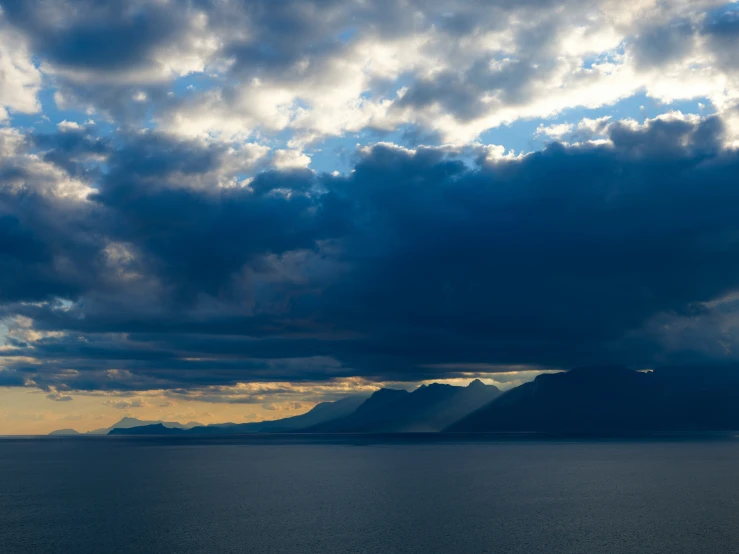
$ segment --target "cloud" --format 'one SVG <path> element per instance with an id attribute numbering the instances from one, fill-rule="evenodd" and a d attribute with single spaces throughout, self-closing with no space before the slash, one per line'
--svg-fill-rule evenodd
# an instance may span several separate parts
<path id="1" fill-rule="evenodd" d="M 64 120 L 57 125 L 58 129 L 63 132 L 66 131 L 79 131 L 82 127 L 77 123 Z"/>
<path id="2" fill-rule="evenodd" d="M 545 136 L 560 142 L 576 143 L 601 140 L 605 139 L 611 117 L 609 116 L 605 116 L 595 119 L 585 118 L 576 124 L 566 123 L 554 124 L 547 126 L 540 124 L 536 131 L 534 136 Z"/>
<path id="3" fill-rule="evenodd" d="M 4 264 L 3 313 L 24 322 L 3 352 L 8 370 L 39 386 L 63 385 L 79 390 L 197 389 L 249 381 L 316 381 L 358 376 L 375 381 L 441 379 L 465 373 L 448 367 L 476 363 L 562 367 L 605 360 L 646 366 L 669 356 L 644 326 L 660 314 L 683 313 L 692 305 L 722 297 L 738 287 L 734 269 L 737 198 L 733 179 L 739 160 L 735 151 L 723 149 L 721 119 L 668 115 L 641 124 L 627 121 L 608 124 L 600 143 L 556 144 L 524 157 L 490 160 L 483 148 L 472 166 L 453 149 L 425 148 L 410 150 L 386 144 L 359 150 L 353 170 L 345 176 L 292 170 L 262 172 L 242 187 L 222 188 L 218 183 L 229 170 L 223 148 L 149 133 L 131 135 L 107 153 L 107 168 L 95 191 L 82 198 L 60 197 L 43 179 L 32 196 L 5 188 Z M 66 156 L 65 150 L 52 147 L 46 155 Z"/>
<path id="4" fill-rule="evenodd" d="M 680 61 L 694 50 L 693 40 L 695 36 L 693 26 L 687 21 L 676 21 L 666 25 L 662 25 L 644 29 L 636 38 L 632 46 L 632 50 L 638 67 L 660 67 Z"/>
<path id="5" fill-rule="evenodd" d="M 311 407 L 310 405 L 302 402 L 291 402 L 286 404 L 282 404 L 266 403 L 262 404 L 262 409 L 270 411 L 287 411 L 289 412 L 301 410 L 305 410 Z"/>
<path id="6" fill-rule="evenodd" d="M 136 399 L 114 401 L 116 400 L 107 400 L 103 402 L 103 405 L 109 407 L 121 410 L 126 410 L 135 408 L 139 408 L 148 407 L 149 405 L 146 401 L 141 399 L 135 398 Z"/>
<path id="7" fill-rule="evenodd" d="M 101 113 L 119 123 L 152 126 L 190 138 L 236 141 L 274 139 L 288 133 L 289 148 L 299 148 L 325 138 L 370 130 L 392 133 L 398 126 L 412 124 L 441 137 L 443 142 L 468 143 L 485 131 L 524 118 L 547 118 L 570 108 L 607 106 L 642 91 L 667 103 L 679 98 L 709 98 L 722 113 L 735 104 L 736 71 L 726 52 L 731 52 L 736 11 L 714 9 L 726 3 L 714 0 L 660 2 L 641 0 L 635 2 L 551 0 L 472 2 L 356 2 L 288 0 L 275 7 L 274 2 L 171 2 L 64 0 L 53 3 L 12 0 L 3 5 L 8 30 L 41 59 L 40 69 L 54 80 L 59 106 Z M 31 65 L 29 91 L 39 87 L 41 73 Z"/>
<path id="8" fill-rule="evenodd" d="M 22 1 L 8 0 L 3 5 L 6 18 L 29 38 L 34 50 L 43 52 L 45 59 L 54 71 L 59 71 L 76 80 L 102 79 L 139 81 L 160 78 L 193 70 L 202 70 L 203 57 L 210 49 L 208 36 L 201 36 L 194 40 L 188 40 L 187 34 L 201 27 L 199 21 L 202 17 L 198 11 L 168 4 L 133 1 L 109 3 L 96 0 L 62 1 L 51 4 L 34 1 Z"/>
<path id="9" fill-rule="evenodd" d="M 309 157 L 299 151 L 293 150 L 277 150 L 274 154 L 273 163 L 277 169 L 283 169 L 307 167 L 311 161 Z"/>
<path id="10" fill-rule="evenodd" d="M 42 75 L 32 62 L 32 55 L 23 35 L 7 24 L 0 8 L 0 72 L 3 76 L 0 86 L 0 122 L 8 117 L 6 109 L 26 113 L 37 113 L 41 107 L 37 97 L 42 85 Z"/>
<path id="11" fill-rule="evenodd" d="M 0 315 L 6 329 L 0 347 L 0 383 L 56 391 L 169 391 L 173 399 L 276 405 L 344 393 L 347 379 L 362 390 L 377 383 L 466 377 L 470 367 L 566 367 L 590 363 L 649 364 L 733 359 L 739 351 L 730 339 L 736 288 L 736 175 L 739 126 L 736 62 L 728 54 L 736 38 L 736 10 L 718 1 L 527 0 L 523 2 L 378 1 L 193 2 L 9 0 L 0 14 L 0 70 L 13 77 L 0 85 Z M 544 147 L 514 155 L 505 139 L 523 128 Z M 636 94 L 661 114 L 645 118 L 634 105 Z M 483 133 L 500 127 L 501 144 L 487 144 Z M 699 99 L 705 109 L 678 106 L 667 103 Z M 37 123 L 22 115 L 44 109 Z"/>
<path id="12" fill-rule="evenodd" d="M 271 404 L 283 406 L 297 402 L 315 402 L 336 400 L 351 394 L 364 393 L 368 395 L 375 391 L 379 387 L 379 383 L 359 377 L 351 377 L 312 381 L 284 382 L 244 382 L 233 385 L 215 385 L 187 388 L 180 388 L 170 389 L 166 392 L 167 396 L 184 401 L 196 401 L 214 403 L 239 404 Z"/>
<path id="13" fill-rule="evenodd" d="M 69 395 L 58 391 L 54 391 L 46 395 L 48 399 L 60 402 L 72 401 L 74 399 Z"/>

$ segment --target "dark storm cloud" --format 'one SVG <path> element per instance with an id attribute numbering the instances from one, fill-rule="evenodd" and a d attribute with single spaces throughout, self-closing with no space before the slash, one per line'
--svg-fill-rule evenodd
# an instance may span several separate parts
<path id="1" fill-rule="evenodd" d="M 547 68 L 545 63 L 528 60 L 506 60 L 500 68 L 492 68 L 491 64 L 495 63 L 495 59 L 481 59 L 463 73 L 442 72 L 431 79 L 421 79 L 415 82 L 397 104 L 399 108 L 410 106 L 417 108 L 436 106 L 444 113 L 453 114 L 459 121 L 468 121 L 480 116 L 490 110 L 490 101 L 482 101 L 486 94 L 494 96 L 496 105 L 521 105 L 529 101 L 534 91 L 533 88 L 537 80 L 543 80 L 555 69 L 553 65 Z"/>
<path id="2" fill-rule="evenodd" d="M 446 112 L 453 113 L 463 120 L 468 120 L 478 116 L 485 111 L 485 106 L 480 97 L 480 89 L 462 77 L 450 72 L 446 72 L 432 79 L 417 81 L 400 100 L 397 104 L 398 107 L 411 106 L 418 108 L 436 105 Z"/>
<path id="3" fill-rule="evenodd" d="M 87 110 L 91 107 L 97 112 L 111 113 L 118 122 L 143 121 L 151 114 L 151 105 L 131 100 L 136 94 L 145 93 L 148 101 L 161 105 L 167 101 L 170 82 L 179 72 L 171 67 L 183 59 L 200 57 L 190 49 L 196 41 L 190 34 L 197 2 L 184 1 L 166 2 L 150 2 L 146 0 L 125 0 L 110 2 L 106 0 L 57 0 L 50 2 L 39 0 L 0 0 L 3 17 L 27 39 L 30 50 L 46 71 L 54 76 L 54 84 L 62 106 Z"/>
<path id="4" fill-rule="evenodd" d="M 689 22 L 678 21 L 667 25 L 657 26 L 643 30 L 637 37 L 632 47 L 636 58 L 637 66 L 641 68 L 650 68 L 661 67 L 680 60 L 685 56 L 693 51 L 695 30 Z"/>
<path id="5" fill-rule="evenodd" d="M 616 126 L 611 133 L 616 147 L 566 148 L 556 145 L 520 160 L 468 170 L 456 162 L 435 159 L 433 154 L 410 155 L 377 149 L 358 165 L 348 187 L 361 200 L 367 230 L 348 238 L 354 271 L 335 287 L 331 321 L 339 321 L 371 337 L 347 361 L 351 366 L 365 363 L 401 371 L 417 363 L 451 359 L 477 361 L 491 357 L 500 363 L 523 362 L 563 366 L 626 353 L 609 351 L 609 345 L 658 311 L 683 309 L 688 303 L 712 298 L 735 286 L 733 260 L 736 245 L 729 227 L 735 209 L 729 205 L 737 195 L 731 176 L 736 160 L 718 161 L 716 138 L 721 126 L 713 119 L 695 127 L 680 121 L 655 123 L 645 132 Z M 720 197 L 723 203 L 708 208 Z M 710 194 L 702 184 L 710 182 Z"/>
<path id="6" fill-rule="evenodd" d="M 331 216 L 324 217 L 324 206 L 307 192 L 313 181 L 313 173 L 306 171 L 262 173 L 253 180 L 249 188 L 217 189 L 208 181 L 206 190 L 182 186 L 189 176 L 204 174 L 219 168 L 221 150 L 216 147 L 206 149 L 153 136 L 118 151 L 110 158 L 111 170 L 93 199 L 111 215 L 111 234 L 115 239 L 133 244 L 151 264 L 158 278 L 193 296 L 202 293 L 217 295 L 234 273 L 247 264 L 257 271 L 267 262 L 259 258 L 268 254 L 278 256 L 296 250 L 314 248 L 317 240 L 336 235 L 341 229 L 332 227 Z M 175 175 L 173 183 L 163 180 Z"/>
<path id="7" fill-rule="evenodd" d="M 67 130 L 53 135 L 45 134 L 36 134 L 29 137 L 29 143 L 42 154 L 44 160 L 54 164 L 65 170 L 72 177 L 85 181 L 89 181 L 98 178 L 100 174 L 97 162 L 111 153 L 112 149 L 109 139 L 94 136 L 91 129 L 80 128 Z"/>
<path id="8" fill-rule="evenodd" d="M 246 16 L 252 32 L 247 40 L 236 40 L 229 44 L 225 50 L 226 55 L 233 58 L 235 62 L 232 69 L 236 74 L 246 74 L 250 76 L 260 76 L 265 74 L 290 76 L 284 74 L 297 62 L 302 58 L 309 57 L 314 60 L 337 53 L 343 47 L 338 35 L 347 30 L 346 12 L 342 7 L 342 2 L 333 0 L 318 2 L 299 3 L 281 0 L 276 2 L 256 2 L 246 7 L 241 16 Z"/>
<path id="9" fill-rule="evenodd" d="M 739 287 L 739 190 L 736 185 L 739 157 L 721 148 L 722 124 L 717 118 L 696 122 L 659 119 L 642 128 L 617 123 L 607 130 L 613 145 L 552 146 L 523 158 L 492 163 L 480 158 L 474 168 L 438 149 L 420 148 L 415 152 L 379 145 L 363 153 L 348 177 L 317 175 L 307 171 L 263 173 L 246 187 L 221 189 L 215 184 L 226 163 L 226 150 L 148 133 L 123 136 L 107 157 L 106 170 L 87 201 L 63 199 L 27 189 L 3 188 L 0 233 L 2 315 L 27 317 L 40 338 L 16 329 L 2 354 L 13 371 L 4 378 L 89 390 L 188 387 L 252 380 L 306 380 L 357 375 L 381 379 L 422 379 L 450 375 L 440 364 L 482 362 L 569 366 L 608 361 L 648 365 L 660 354 L 660 346 L 645 340 L 638 348 L 624 338 L 659 313 L 690 313 L 698 303 L 714 299 Z M 67 137 L 36 139 L 59 167 L 69 167 L 63 160 L 90 148 L 69 146 Z M 57 297 L 71 302 L 26 303 Z"/>
<path id="10" fill-rule="evenodd" d="M 709 12 L 699 23 L 678 19 L 656 25 L 648 26 L 640 31 L 628 47 L 633 54 L 638 68 L 658 69 L 670 64 L 682 62 L 689 56 L 695 54 L 697 41 L 704 42 L 708 53 L 714 57 L 718 66 L 729 71 L 736 70 L 737 64 L 734 53 L 739 45 L 739 13 L 734 10 L 721 9 L 716 12 Z"/>
<path id="11" fill-rule="evenodd" d="M 179 30 L 184 26 L 182 10 L 173 5 L 169 7 L 155 3 L 135 2 L 110 2 L 106 0 L 88 0 L 62 1 L 51 3 L 32 0 L 3 0 L 2 4 L 4 13 L 9 21 L 31 38 L 34 51 L 60 68 L 112 72 L 144 67 L 151 62 L 149 56 L 154 49 L 175 39 Z"/>
<path id="12" fill-rule="evenodd" d="M 0 386 L 7 387 L 22 387 L 25 383 L 23 377 L 16 371 L 12 370 L 10 371 L 0 371 Z"/>
<path id="13" fill-rule="evenodd" d="M 248 264 L 255 273 L 270 272 L 271 261 L 263 258 L 315 247 L 316 241 L 341 234 L 345 223 L 340 213 L 324 214 L 328 210 L 339 209 L 329 201 L 321 202 L 307 193 L 317 182 L 310 171 L 263 172 L 252 181 L 250 188 L 217 188 L 214 182 L 222 168 L 225 147 L 203 147 L 194 142 L 180 141 L 153 134 L 135 135 L 113 151 L 111 145 L 83 131 L 34 136 L 30 142 L 34 148 L 43 148 L 43 158 L 76 176 L 97 177 L 99 172 L 82 172 L 79 161 L 90 155 L 105 154 L 106 171 L 85 203 L 44 192 L 35 180 L 41 179 L 13 158 L 0 164 L 0 172 L 7 182 L 0 184 L 0 236 L 1 298 L 6 301 L 42 300 L 57 297 L 77 299 L 81 293 L 122 286 L 109 262 L 125 264 L 127 269 L 155 279 L 180 299 L 202 293 L 216 295 L 233 274 Z M 125 245 L 125 250 L 117 257 L 136 259 L 110 260 L 110 245 Z"/>
<path id="14" fill-rule="evenodd" d="M 736 70 L 739 65 L 735 53 L 739 44 L 739 12 L 735 11 L 730 11 L 709 19 L 706 23 L 703 29 L 703 33 L 707 40 L 709 47 L 714 53 L 719 63 L 728 69 Z"/>
<path id="15" fill-rule="evenodd" d="M 53 199 L 29 187 L 16 188 L 5 180 L 11 175 L 13 183 L 35 176 L 25 174 L 23 168 L 3 167 L 0 161 L 0 302 L 49 300 L 55 297 L 75 297 L 95 285 L 100 243 L 96 235 L 98 223 L 88 212 L 87 207 L 72 200 Z"/>

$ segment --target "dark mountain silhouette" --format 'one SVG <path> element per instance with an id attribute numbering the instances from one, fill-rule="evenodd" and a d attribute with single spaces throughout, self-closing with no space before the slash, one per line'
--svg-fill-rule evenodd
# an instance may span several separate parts
<path id="1" fill-rule="evenodd" d="M 124 428 L 113 428 L 107 435 L 171 435 L 175 434 L 180 435 L 188 432 L 185 429 L 168 427 L 159 422 L 155 424 Z"/>
<path id="2" fill-rule="evenodd" d="M 317 404 L 307 413 L 277 420 L 238 424 L 230 423 L 196 427 L 188 431 L 191 434 L 224 434 L 285 432 L 294 431 L 345 416 L 355 411 L 367 399 L 367 395 L 353 395 L 331 402 L 325 402 Z"/>
<path id="3" fill-rule="evenodd" d="M 404 390 L 382 389 L 376 392 L 353 413 L 345 417 L 304 429 L 305 432 L 326 433 L 340 432 L 347 433 L 437 432 L 494 399 L 501 393 L 496 387 L 483 384 L 480 380 L 475 380 L 467 387 L 458 387 L 436 383 L 422 386 L 410 393 Z"/>
<path id="4" fill-rule="evenodd" d="M 191 422 L 184 424 L 176 422 L 152 421 L 141 420 L 133 417 L 125 416 L 119 421 L 108 427 L 93 430 L 86 433 L 79 433 L 72 429 L 64 429 L 51 432 L 50 435 L 73 435 L 77 434 L 100 435 L 108 435 L 112 429 L 125 429 L 144 426 L 148 426 L 156 424 L 161 424 L 165 427 L 179 429 L 190 429 L 194 427 L 201 426 L 201 424 L 196 422 Z"/>
<path id="5" fill-rule="evenodd" d="M 412 392 L 392 389 L 380 389 L 369 397 L 353 396 L 335 402 L 319 404 L 306 414 L 275 421 L 241 424 L 226 424 L 198 427 L 185 431 L 186 435 L 205 434 L 217 434 L 299 432 L 324 433 L 381 433 L 404 432 L 437 432 L 488 403 L 501 393 L 497 388 L 475 380 L 467 388 L 440 384 L 424 385 Z M 115 430 L 110 433 L 115 435 L 142 434 L 173 434 L 160 426 L 149 426 Z"/>
<path id="6" fill-rule="evenodd" d="M 663 368 L 650 372 L 638 372 L 619 367 L 599 367 L 578 369 L 560 373 L 539 375 L 535 380 L 508 391 L 497 399 L 447 428 L 450 432 L 529 431 L 565 433 L 593 433 L 627 431 L 658 431 L 725 430 L 739 428 L 739 372 L 730 368 L 693 369 L 689 368 Z"/>
<path id="7" fill-rule="evenodd" d="M 367 395 L 353 395 L 336 401 L 319 403 L 305 414 L 277 420 L 238 424 L 232 423 L 217 424 L 206 426 L 198 426 L 185 430 L 188 435 L 200 434 L 221 435 L 226 434 L 271 433 L 295 431 L 310 426 L 345 416 L 353 412 L 367 399 Z M 117 428 L 108 433 L 117 435 L 132 434 L 142 435 L 147 434 L 171 434 L 156 425 L 134 426 L 126 429 Z"/>
<path id="8" fill-rule="evenodd" d="M 503 393 L 477 380 L 465 388 L 439 384 L 424 385 L 413 391 L 380 389 L 369 397 L 353 396 L 333 402 L 319 404 L 305 414 L 280 420 L 241 424 L 223 424 L 182 429 L 163 422 L 148 422 L 127 418 L 118 423 L 123 426 L 109 430 L 112 435 L 176 434 L 180 435 L 295 432 L 336 433 L 469 432 L 529 432 L 594 434 L 624 432 L 729 430 L 739 429 L 739 370 L 733 367 L 715 368 L 661 368 L 642 373 L 621 367 L 607 366 L 575 369 L 567 372 L 541 374 L 533 381 Z M 56 434 L 72 432 L 64 429 Z"/>
<path id="9" fill-rule="evenodd" d="M 309 432 L 324 433 L 328 432 L 363 432 L 366 426 L 369 430 L 378 421 L 383 420 L 387 406 L 396 402 L 400 399 L 409 396 L 408 391 L 391 389 L 380 389 L 374 393 L 354 411 L 348 415 L 342 418 L 337 418 L 317 425 L 304 428 L 303 430 Z M 354 429 L 359 427 L 360 431 L 354 431 Z M 346 428 L 351 428 L 351 431 L 347 431 Z"/>

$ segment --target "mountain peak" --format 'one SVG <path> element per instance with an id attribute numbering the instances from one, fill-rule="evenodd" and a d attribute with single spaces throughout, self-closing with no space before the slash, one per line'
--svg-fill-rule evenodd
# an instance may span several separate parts
<path id="1" fill-rule="evenodd" d="M 77 431 L 73 429 L 69 428 L 65 429 L 62 429 L 54 431 L 48 434 L 50 435 L 77 435 L 81 434 Z"/>
<path id="2" fill-rule="evenodd" d="M 125 416 L 121 419 L 117 423 L 113 425 L 116 426 L 135 423 L 140 423 L 143 421 L 136 418 L 129 416 Z"/>
<path id="3" fill-rule="evenodd" d="M 468 384 L 468 388 L 479 388 L 487 386 L 479 379 L 474 379 L 473 381 Z"/>
<path id="4" fill-rule="evenodd" d="M 407 390 L 401 389 L 397 389 L 381 388 L 373 393 L 370 398 L 375 400 L 382 399 L 395 398 L 403 396 L 409 393 Z"/>

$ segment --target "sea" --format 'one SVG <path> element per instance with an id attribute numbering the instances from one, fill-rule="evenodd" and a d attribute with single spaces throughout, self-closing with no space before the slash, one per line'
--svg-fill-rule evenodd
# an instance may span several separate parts
<path id="1" fill-rule="evenodd" d="M 68 554 L 159 553 L 378 553 L 590 553 L 739 553 L 739 438 L 731 435 L 638 437 L 597 439 L 527 436 L 404 435 L 342 436 L 247 435 L 230 437 L 0 437 L 0 554 L 51 553 Z"/>

